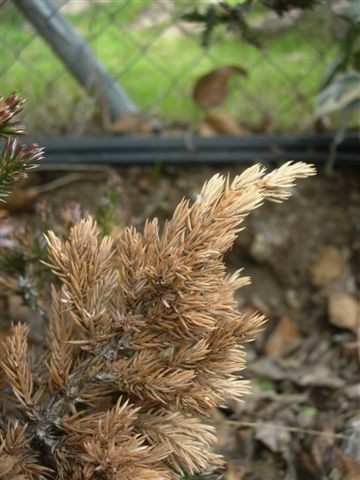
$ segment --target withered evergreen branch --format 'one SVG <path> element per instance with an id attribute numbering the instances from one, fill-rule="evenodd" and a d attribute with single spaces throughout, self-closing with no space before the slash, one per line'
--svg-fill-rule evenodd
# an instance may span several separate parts
<path id="1" fill-rule="evenodd" d="M 19 142 L 14 136 L 21 135 L 26 133 L 24 123 L 16 120 L 16 115 L 23 110 L 24 101 L 19 98 L 15 93 L 6 98 L 0 96 L 0 137 L 4 138 L 5 142 L 0 153 L 0 202 L 8 195 L 9 187 L 16 181 L 23 180 L 27 175 L 27 171 L 35 167 L 37 162 L 43 157 L 43 149 L 39 148 L 36 144 L 29 145 L 25 145 Z"/>
<path id="2" fill-rule="evenodd" d="M 314 167 L 301 163 L 288 163 L 268 174 L 259 164 L 252 167 L 232 180 L 216 175 L 205 185 L 194 203 L 182 199 L 171 218 L 160 232 L 157 220 L 147 222 L 142 234 L 131 227 L 125 228 L 115 243 L 108 237 L 101 239 L 94 219 L 86 218 L 72 228 L 68 240 L 62 241 L 52 232 L 48 232 L 49 266 L 62 283 L 61 289 L 52 292 L 52 313 L 47 336 L 47 348 L 42 366 L 33 372 L 27 359 L 26 328 L 18 325 L 4 344 L 6 354 L 2 360 L 3 374 L 18 404 L 18 419 L 28 424 L 23 436 L 28 443 L 16 455 L 31 455 L 44 470 L 29 477 L 25 467 L 7 467 L 3 480 L 8 480 L 18 474 L 29 478 L 74 479 L 145 480 L 176 479 L 221 466 L 221 458 L 212 452 L 211 446 L 215 441 L 214 428 L 205 421 L 215 407 L 226 398 L 242 399 L 250 385 L 238 375 L 245 368 L 244 343 L 254 339 L 266 320 L 259 314 L 244 314 L 238 311 L 234 293 L 250 281 L 239 272 L 228 275 L 223 260 L 224 253 L 231 248 L 246 216 L 267 199 L 277 202 L 286 199 L 297 178 L 304 178 L 315 173 Z M 8 461 L 10 444 L 4 432 L 0 463 Z"/>
<path id="3" fill-rule="evenodd" d="M 34 384 L 31 369 L 28 358 L 28 346 L 27 341 L 28 327 L 23 324 L 16 324 L 12 330 L 12 334 L 4 345 L 4 349 L 3 358 L 0 364 L 4 373 L 7 382 L 11 387 L 16 398 L 24 411 L 31 412 L 36 404 L 37 396 L 34 395 Z"/>
<path id="4" fill-rule="evenodd" d="M 0 99 L 0 136 L 19 135 L 26 133 L 25 124 L 14 117 L 22 111 L 25 103 L 25 100 L 20 99 L 16 93 L 13 93 L 5 99 L 1 94 Z"/>
<path id="5" fill-rule="evenodd" d="M 22 425 L 17 421 L 13 422 L 9 421 L 3 436 L 0 432 L 0 479 L 20 479 L 39 480 L 45 479 L 47 474 L 52 471 L 46 467 L 42 466 L 38 463 L 39 459 L 34 456 L 34 452 L 31 446 L 31 442 L 32 438 L 26 435 L 28 424 Z"/>

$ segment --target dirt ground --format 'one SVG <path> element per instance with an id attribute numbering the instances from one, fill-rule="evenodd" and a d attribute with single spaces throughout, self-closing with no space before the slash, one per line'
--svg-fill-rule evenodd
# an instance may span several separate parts
<path id="1" fill-rule="evenodd" d="M 256 342 L 247 346 L 248 369 L 242 374 L 253 382 L 252 392 L 241 405 L 230 400 L 220 407 L 214 419 L 218 429 L 219 449 L 227 458 L 227 471 L 220 475 L 227 480 L 355 480 L 360 479 L 360 298 L 360 170 L 338 168 L 333 175 L 327 176 L 321 173 L 316 177 L 300 182 L 291 199 L 282 204 L 266 204 L 250 216 L 235 246 L 226 259 L 231 270 L 244 266 L 245 274 L 252 276 L 252 284 L 239 292 L 240 309 L 261 310 L 269 317 L 268 324 Z M 118 171 L 117 187 L 120 193 L 116 214 L 119 224 L 132 223 L 140 228 L 147 217 L 166 218 L 183 195 L 195 198 L 203 182 L 220 169 L 216 168 L 150 168 L 134 167 Z M 80 173 L 77 182 L 51 188 L 55 173 L 41 172 L 35 181 L 51 186 L 36 198 L 51 206 L 51 222 L 60 222 L 60 211 L 70 202 L 79 202 L 83 210 L 96 212 L 106 196 L 105 182 L 109 171 Z M 31 206 L 26 212 L 12 201 L 13 209 L 7 216 L 18 228 L 25 220 L 35 227 L 39 213 Z M 27 314 L 27 310 L 12 298 L 1 320 L 0 329 L 6 329 L 9 322 Z M 39 341 L 38 323 L 32 314 L 33 337 Z M 239 174 L 241 167 L 221 168 L 224 173 Z"/>

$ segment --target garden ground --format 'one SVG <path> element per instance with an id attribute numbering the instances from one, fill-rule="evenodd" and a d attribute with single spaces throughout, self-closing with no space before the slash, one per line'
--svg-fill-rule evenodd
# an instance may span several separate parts
<path id="1" fill-rule="evenodd" d="M 244 375 L 252 381 L 252 392 L 241 405 L 230 400 L 219 409 L 213 420 L 218 428 L 219 448 L 227 458 L 226 480 L 319 480 L 355 480 L 360 478 L 360 408 L 359 340 L 360 234 L 360 176 L 357 170 L 338 169 L 332 176 L 319 175 L 300 183 L 292 198 L 283 204 L 267 204 L 249 217 L 235 247 L 226 257 L 230 270 L 245 266 L 244 274 L 252 276 L 252 285 L 241 290 L 238 301 L 241 309 L 261 310 L 270 318 L 263 333 L 254 344 L 247 346 L 248 367 Z M 51 228 L 65 222 L 64 208 L 71 203 L 66 211 L 80 214 L 80 208 L 96 214 L 104 231 L 111 230 L 116 237 L 117 229 L 127 222 L 140 228 L 147 217 L 166 218 L 183 195 L 194 199 L 203 181 L 216 172 L 214 168 L 181 169 L 167 166 L 162 172 L 149 168 L 133 167 L 117 171 L 80 172 L 76 182 L 41 195 L 37 198 L 48 205 L 35 211 L 31 205 L 26 212 L 17 205 L 17 212 L 3 213 L 14 224 L 15 232 L 27 222 L 31 225 L 30 231 L 39 235 L 39 212 L 49 209 Z M 30 323 L 33 343 L 42 342 L 42 319 L 21 304 L 20 298 L 14 295 L 7 299 L 0 326 L 4 332 L 11 321 L 26 320 Z M 42 172 L 32 177 L 33 185 L 51 182 L 55 174 Z M 15 209 L 15 198 L 31 190 L 29 186 L 21 192 L 17 191 L 8 205 Z M 114 228 L 112 223 L 115 218 L 119 226 Z M 232 175 L 241 169 L 232 167 Z"/>

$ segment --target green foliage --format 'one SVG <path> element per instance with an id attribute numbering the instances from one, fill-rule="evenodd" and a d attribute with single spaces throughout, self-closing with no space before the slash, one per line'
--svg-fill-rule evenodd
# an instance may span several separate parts
<path id="1" fill-rule="evenodd" d="M 302 412 L 304 416 L 311 420 L 312 420 L 316 417 L 317 413 L 317 410 L 311 405 L 303 405 L 301 409 Z"/>
<path id="2" fill-rule="evenodd" d="M 14 182 L 22 180 L 27 177 L 27 171 L 35 167 L 37 162 L 42 158 L 42 149 L 39 149 L 36 144 L 28 145 L 24 145 L 20 143 L 15 139 L 8 138 L 3 149 L 0 153 L 0 200 L 1 200 L 8 195 L 9 188 Z"/>
<path id="3" fill-rule="evenodd" d="M 253 35 L 249 26 L 246 20 L 246 17 L 250 10 L 253 4 L 252 0 L 249 0 L 233 4 L 228 2 L 208 3 L 204 6 L 198 7 L 182 16 L 183 19 L 187 21 L 202 24 L 204 27 L 202 39 L 202 45 L 205 47 L 209 47 L 211 36 L 215 28 L 219 26 L 224 25 L 231 30 L 239 32 L 248 42 L 257 46 L 260 46 L 255 35 Z"/>
<path id="4" fill-rule="evenodd" d="M 262 391 L 270 391 L 274 390 L 274 386 L 272 381 L 271 380 L 266 378 L 263 378 L 259 380 L 259 386 Z"/>
<path id="5" fill-rule="evenodd" d="M 151 182 L 153 185 L 157 185 L 159 183 L 161 176 L 163 167 L 163 163 L 161 160 L 157 160 L 154 164 L 151 171 Z"/>
<path id="6" fill-rule="evenodd" d="M 296 8 L 305 9 L 309 9 L 315 7 L 319 2 L 319 0 L 261 0 L 264 5 L 273 10 L 280 15 L 285 13 L 292 9 Z"/>
<path id="7" fill-rule="evenodd" d="M 338 74 L 350 71 L 360 71 L 360 3 L 356 0 L 340 5 L 336 5 L 333 9 L 334 13 L 347 22 L 347 27 L 346 32 L 342 40 L 339 44 L 339 49 L 337 57 L 331 62 L 325 71 L 323 78 L 321 87 L 323 89 L 329 86 L 335 79 Z"/>
<path id="8" fill-rule="evenodd" d="M 247 0 L 243 1 L 221 1 L 217 3 L 207 2 L 182 16 L 183 19 L 190 22 L 199 23 L 204 26 L 202 41 L 203 46 L 208 47 L 209 45 L 211 36 L 216 27 L 221 26 L 225 26 L 230 30 L 240 34 L 245 40 L 257 47 L 262 47 L 258 39 L 256 34 L 252 32 L 251 27 L 248 22 L 249 15 L 252 13 L 253 9 L 262 5 L 270 10 L 274 10 L 277 14 L 281 15 L 294 8 L 308 9 L 314 7 L 318 2 L 318 0 L 262 0 L 259 2 L 252 0 Z"/>

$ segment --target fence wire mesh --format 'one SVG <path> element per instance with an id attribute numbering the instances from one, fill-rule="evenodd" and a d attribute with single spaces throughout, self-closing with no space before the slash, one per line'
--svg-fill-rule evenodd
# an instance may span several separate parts
<path id="1" fill-rule="evenodd" d="M 250 131 L 287 131 L 310 130 L 314 128 L 313 114 L 314 102 L 324 70 L 337 53 L 337 35 L 330 9 L 326 3 L 321 3 L 312 11 L 292 11 L 281 18 L 262 7 L 256 8 L 248 19 L 260 45 L 252 44 L 224 26 L 215 29 L 207 46 L 203 46 L 204 26 L 184 19 L 185 15 L 197 8 L 203 8 L 207 1 L 173 0 L 79 0 L 54 1 L 56 8 L 81 35 L 94 53 L 139 109 L 136 125 L 125 118 L 115 127 L 121 133 L 145 133 L 157 131 L 175 133 L 190 129 L 211 135 L 211 129 L 230 134 L 229 129 L 238 129 L 238 133 Z M 1 90 L 5 95 L 15 90 L 28 99 L 27 116 L 32 133 L 59 136 L 93 134 L 115 128 L 106 109 L 95 103 L 94 97 L 75 80 L 61 61 L 11 0 L 7 0 L 0 6 L 1 24 Z M 203 75 L 227 66 L 241 67 L 242 75 L 231 75 L 226 99 L 212 108 L 202 106 L 193 99 L 194 86 Z M 52 21 L 49 17 L 49 29 Z"/>

